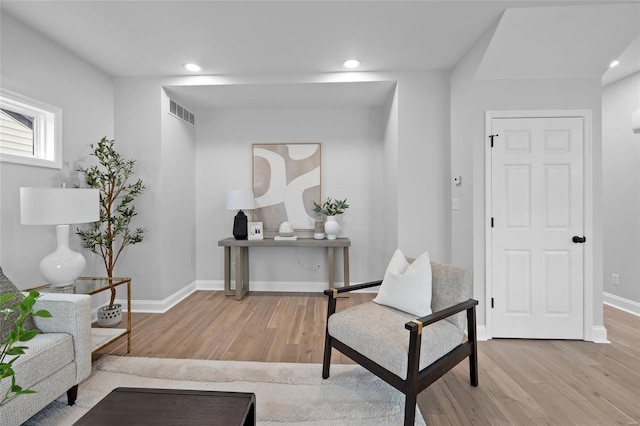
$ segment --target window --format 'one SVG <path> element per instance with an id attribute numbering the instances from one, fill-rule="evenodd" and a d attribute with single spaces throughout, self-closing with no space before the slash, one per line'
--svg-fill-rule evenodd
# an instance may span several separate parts
<path id="1" fill-rule="evenodd" d="M 0 89 L 0 161 L 56 168 L 61 168 L 62 160 L 62 110 L 57 108 L 4 89 Z"/>

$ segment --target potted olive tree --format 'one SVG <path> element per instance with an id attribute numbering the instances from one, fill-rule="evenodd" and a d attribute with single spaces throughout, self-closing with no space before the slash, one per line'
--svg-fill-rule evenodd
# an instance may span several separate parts
<path id="1" fill-rule="evenodd" d="M 145 230 L 141 228 L 130 229 L 130 224 L 133 218 L 137 215 L 134 200 L 141 194 L 145 187 L 140 178 L 134 183 L 129 183 L 129 179 L 133 173 L 135 160 L 125 159 L 114 148 L 114 140 L 109 140 L 105 137 L 95 145 L 91 143 L 92 155 L 98 160 L 98 164 L 88 167 L 80 167 L 80 171 L 90 187 L 98 189 L 100 194 L 100 219 L 85 229 L 78 228 L 77 233 L 81 238 L 83 246 L 102 257 L 108 278 L 113 278 L 114 268 L 124 248 L 142 241 L 144 236 Z M 116 290 L 112 287 L 109 305 L 98 309 L 98 323 L 103 326 L 116 326 L 121 320 L 121 304 L 115 304 Z"/>

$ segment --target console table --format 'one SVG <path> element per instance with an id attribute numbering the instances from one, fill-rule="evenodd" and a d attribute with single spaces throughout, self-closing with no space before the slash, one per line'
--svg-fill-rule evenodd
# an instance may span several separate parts
<path id="1" fill-rule="evenodd" d="M 328 280 L 329 288 L 334 288 L 335 282 L 335 248 L 343 247 L 344 285 L 349 286 L 349 248 L 352 242 L 347 238 L 337 238 L 333 240 L 324 239 L 318 240 L 311 238 L 299 238 L 296 240 L 276 240 L 273 238 L 265 238 L 262 240 L 238 240 L 231 237 L 219 241 L 218 246 L 224 247 L 224 275 L 225 295 L 230 296 L 235 296 L 236 300 L 241 300 L 249 290 L 249 247 L 319 247 L 327 249 L 328 257 Z M 236 290 L 232 291 L 230 286 L 231 276 L 231 248 L 235 247 L 235 261 L 236 265 L 235 278 Z"/>

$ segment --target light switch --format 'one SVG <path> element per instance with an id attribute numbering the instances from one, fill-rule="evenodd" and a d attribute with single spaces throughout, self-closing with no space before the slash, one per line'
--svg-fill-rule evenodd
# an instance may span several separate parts
<path id="1" fill-rule="evenodd" d="M 459 210 L 460 208 L 460 202 L 459 198 L 452 198 L 452 202 L 451 206 L 452 210 Z"/>

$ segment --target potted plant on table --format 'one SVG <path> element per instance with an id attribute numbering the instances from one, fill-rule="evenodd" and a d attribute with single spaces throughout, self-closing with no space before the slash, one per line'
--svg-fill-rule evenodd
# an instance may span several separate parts
<path id="1" fill-rule="evenodd" d="M 137 215 L 134 200 L 143 192 L 145 186 L 140 178 L 134 183 L 128 182 L 133 173 L 135 160 L 125 159 L 114 148 L 114 140 L 109 140 L 105 137 L 99 143 L 90 145 L 92 151 L 91 155 L 98 159 L 98 164 L 88 167 L 80 167 L 80 171 L 90 187 L 98 189 L 100 194 L 100 220 L 91 224 L 87 230 L 78 228 L 77 233 L 81 238 L 83 246 L 102 257 L 108 278 L 112 280 L 115 265 L 125 247 L 142 241 L 145 233 L 143 228 L 130 229 L 131 220 Z M 121 304 L 115 304 L 116 289 L 112 287 L 109 305 L 101 308 L 98 313 L 98 323 L 103 326 L 116 326 L 121 320 Z"/>
<path id="2" fill-rule="evenodd" d="M 343 200 L 332 200 L 329 196 L 325 202 L 321 205 L 314 201 L 314 211 L 316 214 L 326 216 L 326 221 L 324 225 L 325 232 L 328 240 L 336 239 L 339 229 L 339 225 L 336 219 L 336 216 L 343 214 L 349 206 L 346 198 Z"/>

